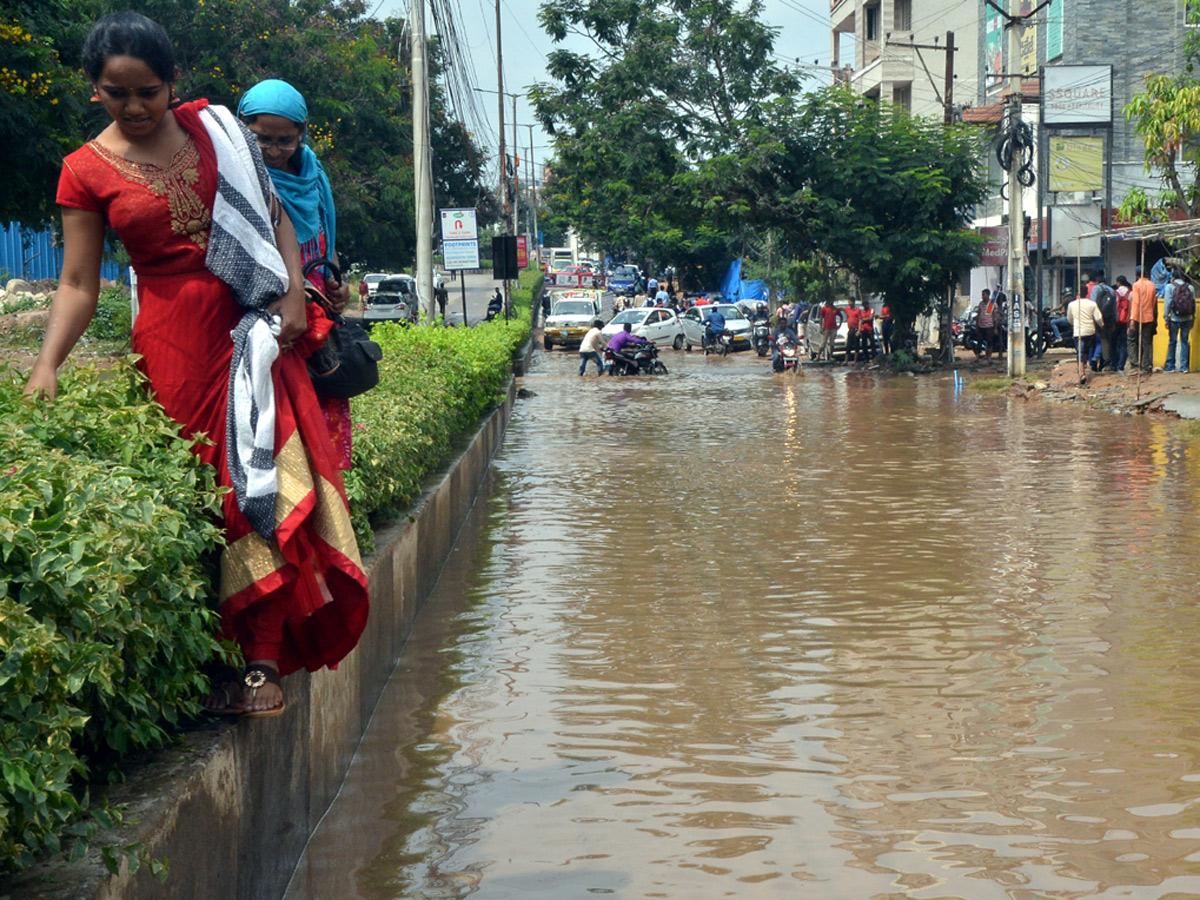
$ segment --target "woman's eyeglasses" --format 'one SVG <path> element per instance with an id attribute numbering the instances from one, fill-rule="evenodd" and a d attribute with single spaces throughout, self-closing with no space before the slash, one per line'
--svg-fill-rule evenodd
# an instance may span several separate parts
<path id="1" fill-rule="evenodd" d="M 257 143 L 262 150 L 268 150 L 274 148 L 285 152 L 294 151 L 298 146 L 300 142 L 300 138 L 296 137 L 284 139 L 273 139 L 263 135 L 255 134 L 255 138 Z"/>

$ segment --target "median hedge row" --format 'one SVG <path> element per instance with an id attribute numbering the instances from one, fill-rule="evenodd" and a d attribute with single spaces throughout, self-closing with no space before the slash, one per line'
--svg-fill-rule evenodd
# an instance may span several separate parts
<path id="1" fill-rule="evenodd" d="M 101 373 L 94 369 L 64 370 L 57 402 L 38 406 L 21 397 L 24 375 L 0 372 L 0 872 L 20 870 L 72 838 L 86 837 L 110 822 L 109 810 L 89 804 L 88 785 L 119 775 L 119 764 L 131 753 L 165 745 L 179 722 L 198 713 L 196 700 L 208 687 L 198 669 L 221 650 L 215 640 L 214 565 L 221 538 L 216 526 L 220 497 L 210 469 L 198 463 L 172 421 L 150 400 L 131 359 Z M 386 351 L 379 388 L 353 401 L 355 468 L 346 477 L 353 515 L 364 553 L 373 546 L 370 518 L 395 512 L 417 495 L 426 476 L 441 465 L 489 406 L 502 399 L 513 354 L 529 336 L 529 306 L 541 275 L 528 273 L 516 298 L 521 308 L 513 318 L 469 329 L 378 326 L 374 334 Z"/>
<path id="2" fill-rule="evenodd" d="M 196 668 L 211 659 L 216 649 L 208 561 L 220 535 L 215 523 L 219 510 L 212 470 L 196 461 L 175 426 L 148 397 L 136 369 L 127 362 L 99 376 L 95 370 L 64 371 L 59 400 L 52 405 L 34 405 L 20 397 L 24 379 L 9 372 L 0 384 L 0 870 L 26 867 L 39 853 L 58 849 L 62 837 L 89 833 L 98 815 L 88 811 L 86 783 L 113 773 L 114 762 L 130 752 L 163 746 L 180 718 L 196 713 L 195 699 L 206 684 Z"/>

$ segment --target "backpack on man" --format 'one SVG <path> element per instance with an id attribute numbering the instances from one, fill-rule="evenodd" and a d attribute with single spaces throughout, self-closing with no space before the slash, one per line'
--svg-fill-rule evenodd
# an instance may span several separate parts
<path id="1" fill-rule="evenodd" d="M 1176 285 L 1172 298 L 1171 307 L 1171 313 L 1179 320 L 1195 318 L 1195 296 L 1191 285 L 1185 281 Z"/>

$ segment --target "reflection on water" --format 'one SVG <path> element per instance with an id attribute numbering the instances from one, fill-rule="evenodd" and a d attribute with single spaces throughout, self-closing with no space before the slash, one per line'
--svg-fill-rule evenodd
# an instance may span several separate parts
<path id="1" fill-rule="evenodd" d="M 496 466 L 495 487 L 480 508 L 383 703 L 345 792 L 312 844 L 288 897 L 299 898 L 703 898 L 1172 898 L 1200 896 L 1200 755 L 1194 531 L 1200 472 L 1172 427 L 1039 404 L 958 396 L 947 382 L 845 373 L 782 380 L 746 354 L 725 361 L 668 353 L 672 375 L 655 380 L 577 379 L 575 354 L 555 353 L 536 365 Z"/>

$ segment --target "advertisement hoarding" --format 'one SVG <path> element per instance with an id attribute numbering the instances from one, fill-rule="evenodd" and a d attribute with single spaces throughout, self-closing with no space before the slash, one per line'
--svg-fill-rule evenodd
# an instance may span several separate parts
<path id="1" fill-rule="evenodd" d="M 1081 125 L 1110 124 L 1112 120 L 1113 93 L 1112 88 L 1112 67 L 1108 65 L 1087 65 L 1083 66 L 1049 66 L 1045 68 L 1042 101 L 1043 122 L 1048 125 Z"/>
<path id="2" fill-rule="evenodd" d="M 476 209 L 472 208 L 451 209 L 440 209 L 442 241 L 443 268 L 448 271 L 480 268 Z"/>

